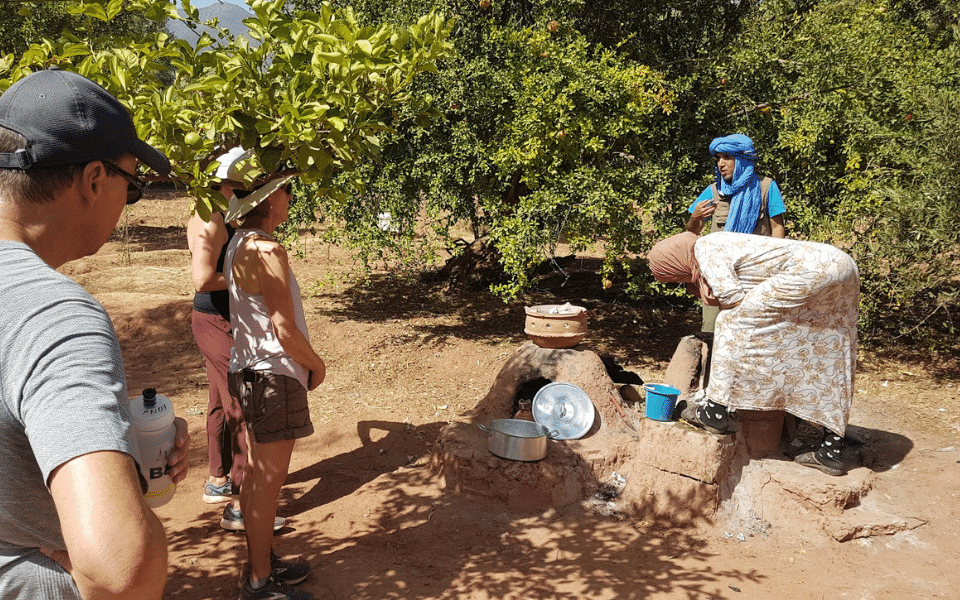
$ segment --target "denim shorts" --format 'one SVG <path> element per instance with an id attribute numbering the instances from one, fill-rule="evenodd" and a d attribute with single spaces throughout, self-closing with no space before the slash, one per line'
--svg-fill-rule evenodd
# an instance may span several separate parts
<path id="1" fill-rule="evenodd" d="M 297 379 L 281 374 L 245 369 L 240 372 L 229 372 L 229 392 L 239 399 L 248 429 L 253 435 L 256 442 L 263 443 L 302 438 L 311 435 L 314 430 L 310 417 L 307 399 L 307 391 Z"/>

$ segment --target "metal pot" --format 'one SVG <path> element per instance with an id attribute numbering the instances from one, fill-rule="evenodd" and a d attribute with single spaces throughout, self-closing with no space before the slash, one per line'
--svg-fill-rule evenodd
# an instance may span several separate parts
<path id="1" fill-rule="evenodd" d="M 496 419 L 486 425 L 480 424 L 479 428 L 489 433 L 489 449 L 491 453 L 505 459 L 521 461 L 539 461 L 547 455 L 547 438 L 554 438 L 555 434 L 542 425 L 533 421 L 514 419 Z"/>

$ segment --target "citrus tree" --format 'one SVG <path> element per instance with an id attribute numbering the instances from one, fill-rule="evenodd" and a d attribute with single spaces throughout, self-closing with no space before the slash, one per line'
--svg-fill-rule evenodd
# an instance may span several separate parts
<path id="1" fill-rule="evenodd" d="M 960 171 L 954 126 L 960 112 L 960 41 L 957 0 L 844 0 L 699 3 L 565 0 L 410 0 L 402 3 L 365 0 L 327 4 L 315 0 L 251 1 L 254 14 L 247 23 L 257 44 L 222 33 L 203 36 L 195 47 L 154 30 L 118 39 L 95 29 L 129 10 L 158 23 L 178 17 L 175 4 L 156 0 L 84 0 L 71 9 L 81 18 L 76 28 L 0 58 L 0 89 L 32 70 L 56 63 L 83 73 L 110 89 L 133 111 L 139 130 L 175 160 L 174 178 L 192 186 L 204 215 L 219 201 L 207 191 L 218 152 L 237 143 L 256 149 L 264 168 L 300 172 L 318 193 L 302 197 L 293 212 L 303 225 L 330 218 L 329 236 L 354 246 L 366 264 L 379 257 L 414 261 L 446 245 L 454 254 L 486 247 L 500 277 L 493 288 L 506 298 L 521 294 L 535 283 L 533 269 L 564 241 L 574 252 L 603 242 L 604 277 L 649 292 L 650 281 L 634 262 L 652 243 L 683 228 L 686 207 L 713 176 L 707 145 L 713 137 L 741 131 L 756 141 L 762 173 L 776 178 L 787 202 L 788 236 L 832 242 L 854 254 L 861 269 L 863 334 L 955 338 L 959 234 L 953 218 L 960 208 Z M 186 21 L 197 21 L 197 12 L 185 2 Z"/>
<path id="2" fill-rule="evenodd" d="M 383 163 L 364 171 L 368 192 L 347 199 L 353 226 L 345 234 L 377 257 L 392 245 L 418 240 L 412 223 L 428 213 L 442 236 L 458 221 L 496 247 L 508 278 L 496 289 L 507 296 L 519 293 L 530 283 L 532 269 L 560 239 L 581 248 L 600 238 L 606 242 L 605 277 L 629 277 L 630 257 L 684 226 L 686 207 L 712 179 L 713 166 L 706 149 L 711 138 L 740 131 L 753 137 L 760 155 L 759 170 L 777 180 L 787 203 L 788 235 L 834 243 L 853 253 L 861 267 L 863 332 L 931 333 L 947 340 L 956 319 L 958 234 L 952 218 L 960 198 L 953 139 L 946 131 L 955 122 L 959 69 L 956 1 L 944 0 L 723 2 L 710 4 L 503 0 L 483 0 L 468 4 L 426 0 L 399 5 L 375 0 L 352 2 L 361 18 L 408 23 L 409 12 L 436 6 L 458 14 L 455 58 L 439 62 L 439 72 L 418 82 L 446 118 L 423 130 L 411 119 L 384 143 Z M 638 110 L 618 101 L 621 78 L 601 73 L 609 65 L 628 75 L 653 102 Z M 386 233 L 374 227 L 383 211 L 394 219 Z M 641 277 L 637 291 L 650 289 Z"/>
<path id="3" fill-rule="evenodd" d="M 34 41 L 56 35 L 65 30 L 89 29 L 98 37 L 107 38 L 114 36 L 121 38 L 138 35 L 147 30 L 163 30 L 162 24 L 148 19 L 138 12 L 127 12 L 119 14 L 113 19 L 107 21 L 91 18 L 72 10 L 77 3 L 65 1 L 51 2 L 11 2 L 0 2 L 0 54 L 14 53 L 18 55 L 25 51 Z"/>
<path id="4" fill-rule="evenodd" d="M 438 13 L 426 14 L 407 27 L 361 26 L 350 12 L 321 3 L 315 12 L 288 13 L 284 0 L 250 0 L 253 15 L 244 22 L 256 44 L 215 28 L 216 36 L 204 33 L 194 45 L 172 38 L 163 31 L 146 31 L 126 38 L 104 37 L 82 23 L 75 31 L 64 31 L 59 37 L 34 43 L 20 55 L 7 54 L 0 61 L 0 90 L 34 70 L 56 65 L 79 73 L 103 85 L 130 109 L 140 135 L 168 155 L 173 165 L 171 179 L 188 185 L 197 199 L 196 208 L 204 216 L 224 205 L 223 197 L 210 191 L 216 156 L 237 144 L 255 150 L 262 172 L 295 173 L 333 199 L 345 193 L 334 184 L 335 177 L 346 174 L 347 182 L 361 183 L 348 175 L 364 157 L 378 156 L 381 136 L 394 126 L 386 121 L 392 109 L 401 105 L 422 119 L 430 113 L 411 93 L 413 81 L 418 74 L 436 70 L 436 62 L 451 50 L 447 40 L 452 24 Z M 158 0 L 84 0 L 69 10 L 87 16 L 88 22 L 109 21 L 129 10 L 159 23 L 181 18 L 175 3 Z M 197 10 L 186 0 L 181 4 L 187 20 L 196 23 Z"/>

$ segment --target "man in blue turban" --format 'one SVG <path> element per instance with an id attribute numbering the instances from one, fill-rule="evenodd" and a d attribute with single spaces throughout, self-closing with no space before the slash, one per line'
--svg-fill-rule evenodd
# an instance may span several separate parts
<path id="1" fill-rule="evenodd" d="M 744 134 L 733 134 L 712 140 L 709 149 L 715 160 L 714 176 L 716 182 L 704 190 L 688 210 L 691 214 L 687 224 L 687 230 L 699 235 L 709 219 L 713 221 L 712 229 L 785 238 L 784 216 L 785 208 L 777 183 L 769 178 L 762 179 L 754 172 L 757 155 L 752 140 Z"/>
<path id="2" fill-rule="evenodd" d="M 723 231 L 752 234 L 785 239 L 784 213 L 785 207 L 778 186 L 771 178 L 760 178 L 754 169 L 758 157 L 751 138 L 742 134 L 734 134 L 713 139 L 708 149 L 714 160 L 714 183 L 703 190 L 688 210 L 691 215 L 687 223 L 687 230 L 699 236 L 708 221 L 712 221 L 711 232 Z M 713 335 L 720 308 L 704 302 L 702 308 L 702 331 L 710 354 L 713 349 Z"/>

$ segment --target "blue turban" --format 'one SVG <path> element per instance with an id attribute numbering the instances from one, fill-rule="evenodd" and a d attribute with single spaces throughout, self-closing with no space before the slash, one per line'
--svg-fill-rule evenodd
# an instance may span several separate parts
<path id="1" fill-rule="evenodd" d="M 755 171 L 757 156 L 752 140 L 744 134 L 733 134 L 725 137 L 715 138 L 711 143 L 709 149 L 712 156 L 722 152 L 736 157 L 736 164 L 731 183 L 727 183 L 722 177 L 718 168 L 714 168 L 715 181 L 718 189 L 722 195 L 731 197 L 730 212 L 724 230 L 733 232 L 750 233 L 754 231 L 762 206 L 761 182 Z"/>

